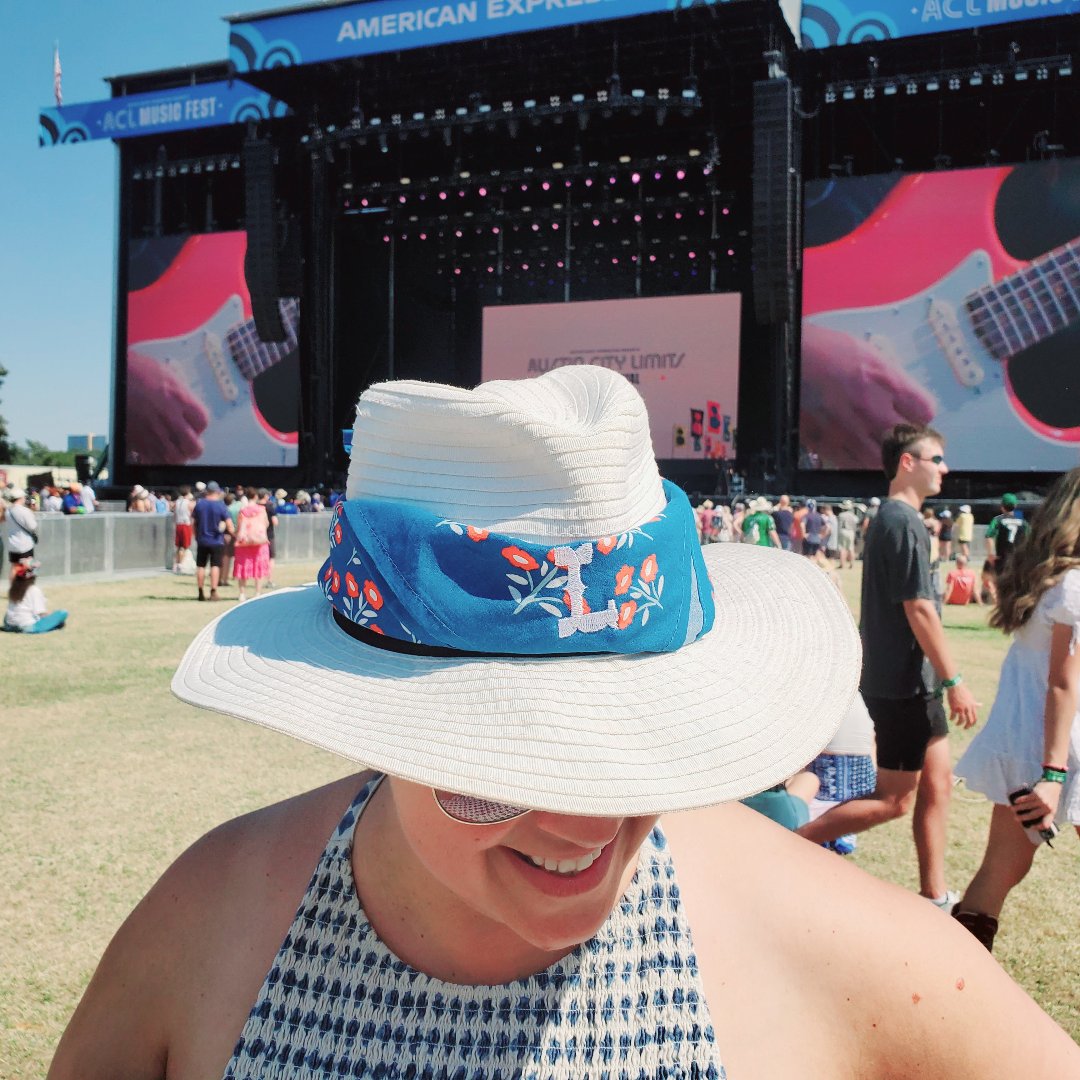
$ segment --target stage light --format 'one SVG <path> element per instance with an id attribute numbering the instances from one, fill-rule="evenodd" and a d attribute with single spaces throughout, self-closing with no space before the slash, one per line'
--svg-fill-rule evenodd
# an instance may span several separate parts
<path id="1" fill-rule="evenodd" d="M 935 78 L 932 78 L 926 82 L 925 89 L 929 92 L 937 91 L 940 87 L 939 81 Z"/>
<path id="2" fill-rule="evenodd" d="M 1028 78 L 1028 71 L 1025 69 L 1017 69 L 1014 76 L 1016 81 L 1026 81 Z"/>
<path id="3" fill-rule="evenodd" d="M 613 265 L 618 265 L 619 261 L 618 257 L 612 257 L 611 261 Z"/>
<path id="4" fill-rule="evenodd" d="M 565 267 L 563 261 L 559 260 L 558 262 L 557 260 L 556 266 L 561 269 Z"/>
<path id="5" fill-rule="evenodd" d="M 906 85 L 906 92 L 908 95 L 912 95 L 916 94 L 918 89 L 917 84 L 913 80 L 909 80 Z"/>
<path id="6" fill-rule="evenodd" d="M 875 88 L 871 85 L 866 85 L 863 90 L 863 96 L 864 100 L 872 100 L 875 96 Z"/>
<path id="7" fill-rule="evenodd" d="M 883 94 L 886 96 L 892 96 L 896 95 L 898 88 L 895 83 L 886 83 L 883 89 Z"/>
<path id="8" fill-rule="evenodd" d="M 687 256 L 691 259 L 696 259 L 696 252 L 694 251 L 690 251 Z"/>
<path id="9" fill-rule="evenodd" d="M 1047 79 L 1049 74 L 1048 70 L 1046 66 L 1039 66 L 1036 70 L 1036 76 L 1038 80 L 1043 80 Z"/>
<path id="10" fill-rule="evenodd" d="M 636 185 L 641 182 L 641 176 L 639 172 L 634 172 L 631 176 L 631 182 Z"/>
<path id="11" fill-rule="evenodd" d="M 586 178 L 585 181 L 585 185 L 586 187 L 590 187 L 594 184 L 592 178 Z"/>
<path id="12" fill-rule="evenodd" d="M 981 71 L 974 71 L 969 78 L 969 86 L 976 87 L 983 85 L 983 75 Z"/>
<path id="13" fill-rule="evenodd" d="M 537 104 L 536 99 L 528 99 L 523 102 L 523 107 L 527 109 L 531 109 L 536 108 Z"/>
<path id="14" fill-rule="evenodd" d="M 390 243 L 391 239 L 392 238 L 388 235 L 384 235 L 382 239 L 384 243 Z"/>
<path id="15" fill-rule="evenodd" d="M 427 234 L 423 232 L 422 231 L 419 235 L 420 240 L 425 241 L 427 240 Z"/>
<path id="16" fill-rule="evenodd" d="M 523 192 L 527 192 L 528 190 L 528 184 L 524 183 L 523 182 L 520 186 L 520 190 Z"/>
<path id="17" fill-rule="evenodd" d="M 600 220 L 597 218 L 592 219 L 592 221 L 593 227 L 599 227 L 600 225 Z"/>
<path id="18" fill-rule="evenodd" d="M 560 170 L 564 168 L 564 163 L 560 161 L 556 161 L 552 163 L 552 170 Z"/>
<path id="19" fill-rule="evenodd" d="M 478 195 L 481 197 L 486 197 L 488 193 L 487 187 L 482 186 L 478 188 Z"/>
<path id="20" fill-rule="evenodd" d="M 380 150 L 383 154 L 388 152 L 388 146 L 387 139 L 385 134 L 380 134 L 378 138 Z"/>
<path id="21" fill-rule="evenodd" d="M 462 271 L 460 267 L 455 267 L 454 270 L 454 274 L 457 275 L 461 275 Z"/>
<path id="22" fill-rule="evenodd" d="M 557 231 L 560 227 L 558 222 L 553 222 L 551 226 L 551 227 L 553 231 Z"/>
<path id="23" fill-rule="evenodd" d="M 725 206 L 726 207 L 723 207 L 721 212 L 723 216 L 728 216 L 730 212 L 729 208 Z"/>
<path id="24" fill-rule="evenodd" d="M 465 106 L 460 106 L 455 109 L 455 115 L 459 117 L 464 117 L 468 115 L 468 110 Z"/>
<path id="25" fill-rule="evenodd" d="M 435 120 L 441 121 L 446 119 L 446 112 L 444 108 L 436 108 L 434 116 Z"/>
<path id="26" fill-rule="evenodd" d="M 853 86 L 848 85 L 844 87 L 842 94 L 844 100 L 854 100 L 856 94 Z"/>
<path id="27" fill-rule="evenodd" d="M 1062 63 L 1058 70 L 1058 75 L 1063 77 L 1072 75 L 1072 67 L 1071 62 Z"/>
<path id="28" fill-rule="evenodd" d="M 614 176 L 610 176 L 612 177 L 609 177 L 609 184 L 612 185 L 616 184 L 617 180 L 618 179 Z"/>
<path id="29" fill-rule="evenodd" d="M 674 214 L 674 219 L 676 220 L 680 220 L 682 219 L 682 215 L 681 211 L 676 211 Z"/>
<path id="30" fill-rule="evenodd" d="M 835 87 L 829 85 L 825 87 L 824 99 L 827 104 L 832 104 L 836 102 L 837 98 Z"/>
<path id="31" fill-rule="evenodd" d="M 684 180 L 686 176 L 684 169 L 680 169 L 676 171 L 676 179 L 680 181 Z"/>
<path id="32" fill-rule="evenodd" d="M 406 176 L 400 178 L 400 183 L 403 185 L 407 185 L 411 184 L 411 178 Z"/>
<path id="33" fill-rule="evenodd" d="M 734 249 L 727 249 L 727 255 L 733 257 L 735 253 Z"/>
<path id="34" fill-rule="evenodd" d="M 642 219 L 641 215 L 640 214 L 636 214 L 635 213 L 634 218 L 635 223 L 641 223 Z"/>
<path id="35" fill-rule="evenodd" d="M 649 261 L 653 263 L 655 263 L 658 257 L 654 254 L 650 254 L 649 257 Z"/>
<path id="36" fill-rule="evenodd" d="M 956 75 L 950 75 L 948 81 L 948 85 L 949 89 L 954 91 L 959 89 L 961 84 L 960 76 Z"/>
<path id="37" fill-rule="evenodd" d="M 1000 71 L 995 71 L 992 75 L 992 84 L 996 86 L 1001 86 L 1004 82 L 1004 73 Z"/>
<path id="38" fill-rule="evenodd" d="M 534 222 L 531 226 L 532 231 L 537 232 L 538 232 L 540 228 L 539 224 Z"/>
<path id="39" fill-rule="evenodd" d="M 688 101 L 695 101 L 698 97 L 698 81 L 696 75 L 690 75 L 685 78 L 681 95 L 682 99 Z"/>
<path id="40" fill-rule="evenodd" d="M 492 234 L 497 235 L 500 233 L 500 228 L 497 226 L 493 226 L 491 230 Z"/>

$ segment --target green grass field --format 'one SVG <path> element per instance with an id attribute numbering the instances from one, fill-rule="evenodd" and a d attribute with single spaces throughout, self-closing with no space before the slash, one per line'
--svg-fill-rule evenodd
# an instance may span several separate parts
<path id="1" fill-rule="evenodd" d="M 121 920 L 171 860 L 200 834 L 224 819 L 352 772 L 351 763 L 252 725 L 192 708 L 175 700 L 167 689 L 176 663 L 195 632 L 221 609 L 196 602 L 193 580 L 163 576 L 109 583 L 45 588 L 51 602 L 72 612 L 68 629 L 38 638 L 1 635 L 0 648 L 6 680 L 0 756 L 0 1080 L 27 1080 L 44 1075 L 53 1048 L 104 947 Z M 1007 970 L 1073 1035 L 1080 1038 L 1080 944 L 1075 933 L 1075 902 L 1080 893 L 1080 861 L 1075 831 L 1067 834 L 1053 851 L 1041 851 L 1033 872 L 1011 898 L 995 953 Z M 1006 641 L 987 627 L 984 609 L 945 609 L 950 640 L 986 714 L 992 701 Z M 963 888 L 981 856 L 989 810 L 981 797 L 957 790 L 950 832 L 949 877 L 953 888 Z M 908 824 L 899 822 L 864 835 L 854 860 L 866 870 L 908 888 L 916 886 L 914 857 Z M 314 565 L 279 566 L 278 585 L 311 580 Z M 849 601 L 857 602 L 858 570 L 840 576 Z M 968 736 L 956 735 L 953 748 L 958 755 Z"/>

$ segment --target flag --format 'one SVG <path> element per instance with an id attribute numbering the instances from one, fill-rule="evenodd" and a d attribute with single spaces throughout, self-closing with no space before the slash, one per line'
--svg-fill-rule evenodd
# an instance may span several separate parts
<path id="1" fill-rule="evenodd" d="M 62 106 L 63 102 L 62 95 L 62 72 L 58 44 L 54 48 L 53 81 L 55 101 L 58 107 Z"/>

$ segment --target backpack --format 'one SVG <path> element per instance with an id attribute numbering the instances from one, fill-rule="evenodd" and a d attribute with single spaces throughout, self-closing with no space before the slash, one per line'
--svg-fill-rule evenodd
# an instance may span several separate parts
<path id="1" fill-rule="evenodd" d="M 238 530 L 235 543 L 237 547 L 258 546 L 268 543 L 268 536 L 267 532 L 268 520 L 265 512 L 253 514 L 240 512 Z"/>

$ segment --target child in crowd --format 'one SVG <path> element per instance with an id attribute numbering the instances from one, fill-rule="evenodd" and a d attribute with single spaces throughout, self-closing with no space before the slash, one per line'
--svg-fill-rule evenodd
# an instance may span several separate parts
<path id="1" fill-rule="evenodd" d="M 24 633 L 43 633 L 64 627 L 68 613 L 62 610 L 50 613 L 44 593 L 36 583 L 36 574 L 39 564 L 29 559 L 19 560 L 15 567 L 14 577 L 9 586 L 8 602 L 3 625 L 3 630 Z"/>

